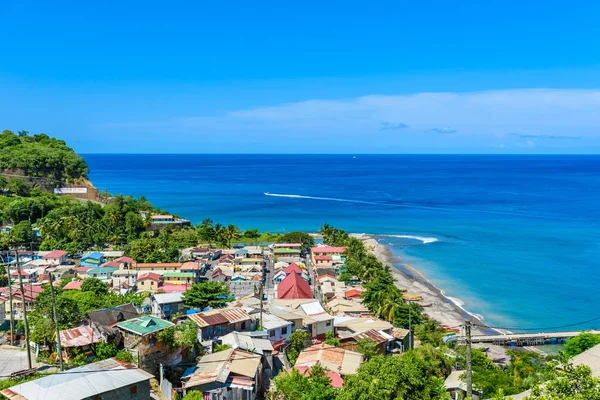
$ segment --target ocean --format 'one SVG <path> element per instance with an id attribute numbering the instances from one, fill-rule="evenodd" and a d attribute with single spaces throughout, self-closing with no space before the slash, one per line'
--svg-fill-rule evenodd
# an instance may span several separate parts
<path id="1" fill-rule="evenodd" d="M 90 179 L 101 190 L 138 196 L 143 194 L 156 206 L 197 222 L 208 217 L 219 223 L 279 232 L 299 230 L 316 232 L 324 222 L 354 233 L 378 234 L 381 241 L 389 245 L 400 260 L 413 266 L 464 308 L 483 317 L 486 323 L 503 328 L 549 330 L 599 317 L 600 245 L 600 156 L 358 155 L 120 155 L 84 155 L 91 169 Z M 600 318 L 568 329 L 600 328 Z"/>

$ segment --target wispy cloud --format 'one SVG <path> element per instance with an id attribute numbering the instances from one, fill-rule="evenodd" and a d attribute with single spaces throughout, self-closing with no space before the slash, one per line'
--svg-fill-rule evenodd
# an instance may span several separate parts
<path id="1" fill-rule="evenodd" d="M 401 122 L 399 123 L 395 123 L 383 122 L 381 123 L 382 127 L 380 129 L 381 131 L 386 130 L 398 130 L 408 128 L 408 125 L 405 124 Z"/>
<path id="2" fill-rule="evenodd" d="M 444 127 L 442 128 L 433 128 L 428 130 L 428 132 L 430 132 L 440 134 L 449 134 L 458 133 L 458 130 L 449 128 L 450 127 Z"/>
<path id="3" fill-rule="evenodd" d="M 492 148 L 500 143 L 508 149 L 535 147 L 539 149 L 544 147 L 561 150 L 586 142 L 586 151 L 600 151 L 600 90 L 521 89 L 462 93 L 419 93 L 408 95 L 370 95 L 345 99 L 317 99 L 245 109 L 232 110 L 216 115 L 208 115 L 200 111 L 195 115 L 177 115 L 158 121 L 126 121 L 105 125 L 111 129 L 137 129 L 141 132 L 175 133 L 181 136 L 187 135 L 190 139 L 211 135 L 211 139 L 250 137 L 266 143 L 282 142 L 296 146 L 308 146 L 312 143 L 335 143 L 339 147 L 365 150 L 406 151 L 411 149 L 438 148 L 458 149 L 463 148 Z M 408 135 L 386 135 L 386 143 L 373 141 L 370 132 L 391 130 L 407 131 Z"/>
<path id="4" fill-rule="evenodd" d="M 540 135 L 532 134 L 524 134 L 514 133 L 512 134 L 520 138 L 529 139 L 538 139 L 561 140 L 578 140 L 583 138 L 580 136 L 559 135 L 555 135 L 539 134 Z"/>

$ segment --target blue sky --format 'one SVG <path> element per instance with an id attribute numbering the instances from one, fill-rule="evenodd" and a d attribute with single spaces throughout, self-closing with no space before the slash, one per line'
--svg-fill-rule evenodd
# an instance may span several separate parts
<path id="1" fill-rule="evenodd" d="M 0 108 L 0 128 L 43 132 L 66 139 L 78 152 L 161 153 L 233 153 L 598 153 L 600 149 L 600 26 L 600 3 L 591 1 L 545 1 L 313 2 L 269 2 L 127 1 L 83 2 L 6 0 L 0 3 Z"/>

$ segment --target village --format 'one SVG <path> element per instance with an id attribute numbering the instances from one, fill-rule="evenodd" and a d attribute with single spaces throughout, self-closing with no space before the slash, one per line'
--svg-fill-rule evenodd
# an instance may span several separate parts
<path id="1" fill-rule="evenodd" d="M 131 303 L 90 311 L 72 328 L 59 330 L 61 365 L 76 357 L 92 360 L 99 343 L 107 342 L 132 356 L 107 359 L 82 365 L 67 372 L 81 370 L 81 374 L 70 373 L 58 380 L 51 375 L 5 389 L 1 393 L 9 399 L 52 398 L 61 394 L 67 387 L 90 398 L 102 394 L 102 398 L 148 398 L 169 399 L 180 398 L 194 391 L 202 392 L 205 399 L 247 399 L 264 398 L 271 388 L 273 378 L 294 368 L 306 376 L 317 363 L 324 368 L 333 388 L 341 388 L 344 376 L 355 374 L 365 359 L 375 354 L 388 355 L 401 353 L 411 347 L 409 332 L 373 315 L 360 301 L 364 290 L 356 276 L 345 282 L 338 278 L 345 270 L 345 247 L 335 247 L 319 244 L 309 248 L 300 243 L 273 243 L 252 245 L 236 245 L 231 248 L 192 247 L 181 250 L 180 263 L 140 263 L 118 251 L 91 251 L 76 259 L 63 250 L 43 251 L 10 251 L 5 254 L 11 285 L 0 289 L 0 321 L 16 329 L 28 313 L 34 312 L 38 298 L 50 282 L 64 292 L 79 291 L 91 282 L 101 282 L 113 293 L 142 295 L 144 299 L 138 306 Z M 194 287 L 212 283 L 226 286 L 228 294 L 219 296 L 218 307 L 193 308 L 186 305 L 186 292 L 191 293 Z M 17 377 L 57 367 L 36 362 L 26 366 L 23 362 L 4 367 L 4 372 Z M 186 344 L 176 340 L 167 344 L 164 332 L 179 327 L 192 327 L 196 339 Z M 44 344 L 30 341 L 32 358 L 44 350 Z M 17 331 L 12 344 L 23 347 L 26 339 L 21 331 Z M 155 223 L 170 223 L 172 217 L 160 215 Z M 10 332 L 2 339 L 5 347 L 10 344 Z M 119 371 L 117 380 L 110 372 Z"/>

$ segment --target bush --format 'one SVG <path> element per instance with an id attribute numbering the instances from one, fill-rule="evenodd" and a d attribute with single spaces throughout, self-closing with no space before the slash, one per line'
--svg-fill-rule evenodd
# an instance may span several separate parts
<path id="1" fill-rule="evenodd" d="M 115 356 L 116 359 L 121 361 L 130 363 L 134 363 L 134 359 L 133 355 L 129 352 L 125 350 L 121 350 L 117 352 Z"/>

